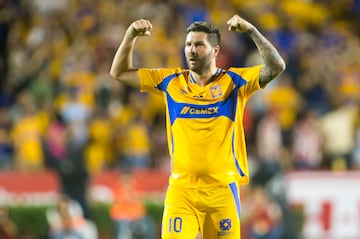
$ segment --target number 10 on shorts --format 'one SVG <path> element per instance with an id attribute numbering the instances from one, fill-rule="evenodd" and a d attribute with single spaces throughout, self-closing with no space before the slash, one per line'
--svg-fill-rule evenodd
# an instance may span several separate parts
<path id="1" fill-rule="evenodd" d="M 173 232 L 180 233 L 182 230 L 182 218 L 180 217 L 176 217 L 172 218 L 169 218 L 169 222 L 168 227 L 169 233 Z"/>

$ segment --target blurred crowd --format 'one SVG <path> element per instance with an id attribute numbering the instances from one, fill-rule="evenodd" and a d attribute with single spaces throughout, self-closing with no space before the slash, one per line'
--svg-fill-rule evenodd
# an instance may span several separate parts
<path id="1" fill-rule="evenodd" d="M 125 168 L 154 168 L 169 171 L 169 161 L 162 99 L 158 96 L 142 94 L 109 78 L 109 71 L 112 59 L 126 29 L 131 22 L 140 18 L 149 19 L 153 25 L 152 36 L 139 39 L 134 56 L 135 66 L 154 67 L 167 67 L 184 66 L 183 47 L 186 26 L 196 20 L 207 20 L 219 27 L 222 35 L 221 53 L 218 64 L 222 67 L 261 64 L 261 60 L 254 45 L 247 35 L 228 32 L 226 22 L 235 13 L 252 22 L 279 49 L 287 64 L 287 70 L 264 90 L 253 97 L 246 108 L 244 123 L 248 145 L 249 161 L 254 184 L 264 185 L 277 175 L 294 170 L 351 170 L 360 168 L 360 74 L 360 0 L 263 0 L 255 1 L 235 0 L 223 1 L 201 0 L 55 0 L 0 0 L 0 170 L 20 170 L 33 171 L 50 168 L 58 171 L 68 195 L 78 194 L 80 201 L 85 200 L 78 191 L 79 185 L 84 186 L 88 177 L 104 169 Z"/>

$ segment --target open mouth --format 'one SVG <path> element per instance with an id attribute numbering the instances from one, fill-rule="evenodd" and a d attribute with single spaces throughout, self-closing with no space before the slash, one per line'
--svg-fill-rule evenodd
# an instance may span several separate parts
<path id="1" fill-rule="evenodd" d="M 189 57 L 189 62 L 193 63 L 198 61 L 198 59 L 193 57 L 191 57 L 190 59 Z"/>

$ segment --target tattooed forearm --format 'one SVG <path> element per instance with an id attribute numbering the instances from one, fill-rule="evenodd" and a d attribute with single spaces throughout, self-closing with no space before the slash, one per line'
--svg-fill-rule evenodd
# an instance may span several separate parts
<path id="1" fill-rule="evenodd" d="M 257 47 L 262 58 L 264 62 L 264 65 L 260 73 L 260 86 L 263 87 L 283 71 L 284 71 L 286 66 L 284 61 L 277 50 L 256 28 L 254 28 L 249 34 L 252 39 Z"/>

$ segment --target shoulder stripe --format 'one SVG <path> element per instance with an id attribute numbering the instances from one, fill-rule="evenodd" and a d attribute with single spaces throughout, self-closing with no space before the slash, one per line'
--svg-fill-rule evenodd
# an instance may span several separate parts
<path id="1" fill-rule="evenodd" d="M 171 80 L 177 77 L 182 74 L 184 73 L 182 72 L 178 73 L 175 73 L 168 76 L 163 79 L 160 84 L 155 87 L 162 91 L 166 91 L 167 87 Z"/>
<path id="2" fill-rule="evenodd" d="M 226 73 L 228 74 L 236 86 L 236 88 L 239 88 L 247 83 L 248 82 L 244 79 L 238 74 L 232 71 L 227 71 Z"/>

